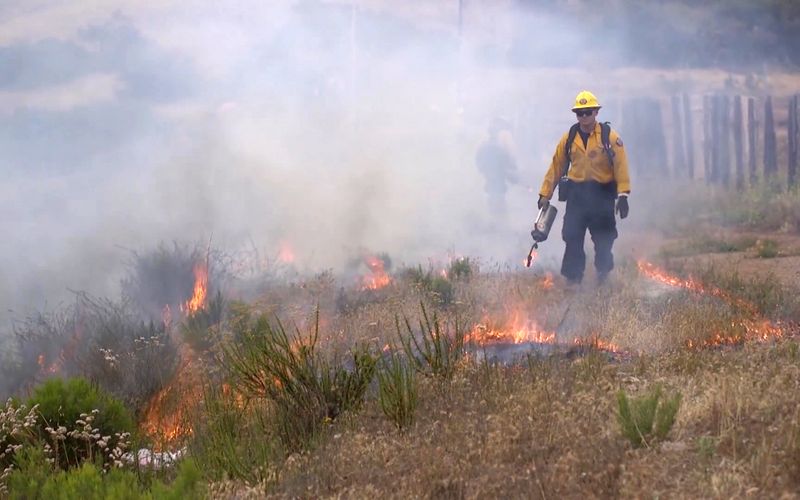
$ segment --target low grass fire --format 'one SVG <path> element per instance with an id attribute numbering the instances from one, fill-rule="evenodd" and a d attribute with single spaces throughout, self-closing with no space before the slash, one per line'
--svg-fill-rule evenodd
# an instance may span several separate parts
<path id="1" fill-rule="evenodd" d="M 192 347 L 180 336 L 179 325 L 174 324 L 169 304 L 162 310 L 162 319 L 165 329 L 178 345 L 179 363 L 173 377 L 149 402 L 145 410 L 141 429 L 154 441 L 156 450 L 176 445 L 192 434 L 192 428 L 190 423 L 190 413 L 201 399 L 202 378 L 200 374 L 200 354 L 194 352 Z M 193 267 L 194 281 L 192 297 L 180 306 L 184 316 L 183 321 L 187 322 L 204 311 L 208 307 L 209 270 L 207 261 L 197 261 Z"/>
<path id="2" fill-rule="evenodd" d="M 181 306 L 181 311 L 188 315 L 192 314 L 205 307 L 208 293 L 208 262 L 196 262 L 193 268 L 193 272 L 195 279 L 192 297 Z"/>
<path id="3" fill-rule="evenodd" d="M 179 349 L 181 358 L 180 364 L 172 380 L 161 389 L 150 401 L 145 409 L 141 427 L 142 431 L 153 441 L 153 448 L 157 451 L 177 446 L 192 434 L 191 413 L 202 398 L 202 378 L 194 360 L 194 356 L 188 347 L 184 345 Z"/>
<path id="4" fill-rule="evenodd" d="M 391 277 L 388 273 L 386 267 L 386 262 L 381 257 L 374 255 L 366 255 L 363 261 L 368 270 L 368 274 L 366 274 L 361 277 L 362 289 L 373 290 L 377 290 L 385 287 L 391 283 Z"/>
<path id="5" fill-rule="evenodd" d="M 699 341 L 694 339 L 687 340 L 686 347 L 708 347 L 728 345 L 737 345 L 750 341 L 769 341 L 779 339 L 787 334 L 782 324 L 764 317 L 756 304 L 725 290 L 693 278 L 682 278 L 668 273 L 649 262 L 641 260 L 637 264 L 640 272 L 646 277 L 671 287 L 687 290 L 692 293 L 716 299 L 729 306 L 736 314 L 728 323 L 723 331 L 719 330 L 711 332 L 708 338 Z"/>
<path id="6" fill-rule="evenodd" d="M 182 266 L 179 296 L 146 323 L 131 322 L 125 312 L 98 302 L 87 302 L 62 328 L 67 333 L 45 348 L 38 345 L 28 364 L 41 380 L 53 370 L 69 376 L 91 358 L 92 378 L 124 396 L 142 387 L 150 388 L 124 400 L 137 411 L 142 447 L 135 457 L 190 457 L 202 470 L 226 479 L 212 486 L 237 491 L 268 481 L 269 495 L 301 496 L 308 488 L 318 497 L 331 492 L 310 477 L 325 477 L 332 460 L 363 493 L 375 485 L 375 476 L 388 469 L 393 477 L 407 470 L 395 460 L 451 475 L 453 468 L 443 466 L 451 453 L 464 458 L 462 483 L 489 474 L 492 478 L 522 470 L 516 457 L 536 461 L 542 489 L 557 496 L 563 476 L 578 485 L 587 480 L 579 471 L 590 471 L 597 479 L 610 477 L 607 465 L 648 468 L 651 460 L 661 461 L 654 474 L 670 466 L 669 455 L 698 461 L 696 449 L 713 437 L 719 460 L 709 453 L 702 458 L 711 467 L 725 467 L 733 452 L 761 456 L 784 443 L 776 440 L 759 447 L 763 437 L 737 426 L 737 412 L 752 412 L 760 433 L 770 432 L 765 421 L 783 433 L 794 430 L 795 401 L 786 396 L 794 386 L 799 348 L 790 323 L 775 313 L 777 303 L 789 308 L 793 300 L 768 285 L 723 273 L 676 271 L 645 261 L 621 263 L 614 280 L 602 286 L 569 287 L 556 271 L 492 269 L 466 257 L 441 265 L 390 270 L 389 259 L 370 254 L 354 259 L 345 272 L 271 277 L 249 301 L 222 300 L 214 270 L 201 258 Z M 112 328 L 131 333 L 133 344 L 113 348 L 103 335 Z M 538 487 L 532 470 L 517 477 L 527 489 Z M 424 496 L 427 486 L 403 486 L 410 496 Z M 150 369 L 163 369 L 157 383 L 147 376 Z M 489 497 L 503 485 L 479 490 Z M 771 394 L 767 408 L 759 390 Z M 613 486 L 624 477 L 613 471 Z M 28 338 L 46 338 L 36 330 Z"/>

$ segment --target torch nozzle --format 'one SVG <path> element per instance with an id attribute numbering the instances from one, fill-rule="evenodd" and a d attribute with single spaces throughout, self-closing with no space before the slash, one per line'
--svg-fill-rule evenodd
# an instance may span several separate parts
<path id="1" fill-rule="evenodd" d="M 531 247 L 526 259 L 525 265 L 527 268 L 531 267 L 533 257 L 534 249 L 535 251 L 538 247 L 538 242 L 534 242 L 534 243 Z"/>

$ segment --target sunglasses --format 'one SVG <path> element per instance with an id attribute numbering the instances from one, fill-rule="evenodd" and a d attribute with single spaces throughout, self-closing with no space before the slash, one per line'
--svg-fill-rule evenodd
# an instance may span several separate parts
<path id="1" fill-rule="evenodd" d="M 594 110 L 595 109 L 586 109 L 584 110 L 576 110 L 575 112 L 576 116 L 581 117 L 591 116 L 593 114 Z"/>

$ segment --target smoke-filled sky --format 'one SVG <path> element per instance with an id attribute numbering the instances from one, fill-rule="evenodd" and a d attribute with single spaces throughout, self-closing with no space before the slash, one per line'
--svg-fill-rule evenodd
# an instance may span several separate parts
<path id="1" fill-rule="evenodd" d="M 457 254 L 518 263 L 525 253 L 538 187 L 557 140 L 573 121 L 568 110 L 576 92 L 589 87 L 602 98 L 620 95 L 626 36 L 606 36 L 603 50 L 584 51 L 593 44 L 591 32 L 575 29 L 575 18 L 507 1 L 465 1 L 460 38 L 458 1 L 368 1 L 352 2 L 231 0 L 218 2 L 195 0 L 6 0 L 0 3 L 0 190 L 0 303 L 3 309 L 39 308 L 63 299 L 68 288 L 113 295 L 129 250 L 145 251 L 163 241 L 209 241 L 228 251 L 254 244 L 266 255 L 276 255 L 283 244 L 291 246 L 303 271 L 337 268 L 362 251 L 387 252 L 397 261 L 415 263 Z M 474 165 L 475 152 L 493 116 L 511 120 L 523 183 L 509 191 L 509 217 L 500 222 L 488 212 L 481 176 Z M 544 252 L 555 259 L 562 250 L 554 247 Z M 661 76 L 660 85 L 676 83 Z"/>

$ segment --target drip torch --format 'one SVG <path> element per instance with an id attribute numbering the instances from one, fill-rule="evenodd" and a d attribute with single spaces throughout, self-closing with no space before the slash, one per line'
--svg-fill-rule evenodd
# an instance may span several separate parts
<path id="1" fill-rule="evenodd" d="M 530 267 L 533 259 L 533 252 L 538 248 L 538 244 L 546 240 L 557 214 L 557 208 L 549 203 L 548 201 L 545 201 L 538 213 L 531 235 L 534 242 L 527 256 L 525 267 Z"/>

